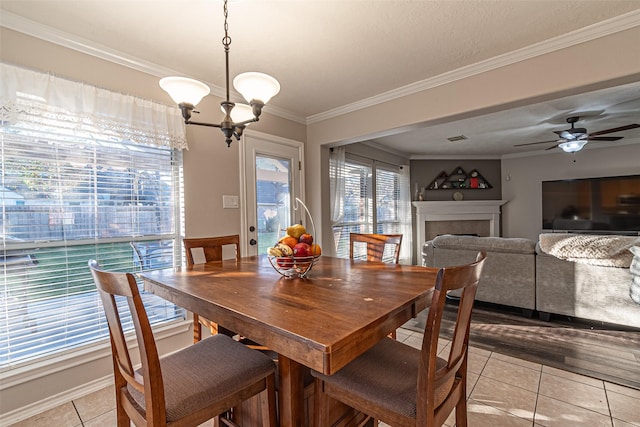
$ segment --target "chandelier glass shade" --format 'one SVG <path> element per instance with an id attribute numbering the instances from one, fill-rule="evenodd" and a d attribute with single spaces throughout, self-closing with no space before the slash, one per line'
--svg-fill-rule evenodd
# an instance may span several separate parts
<path id="1" fill-rule="evenodd" d="M 242 122 L 253 119 L 254 116 L 250 105 L 241 103 L 235 103 L 235 105 L 231 112 L 231 118 L 235 124 L 236 123 Z M 221 104 L 221 110 L 224 114 L 224 108 Z"/>
<path id="2" fill-rule="evenodd" d="M 266 74 L 257 72 L 246 72 L 234 77 L 233 84 L 235 88 L 245 99 L 249 103 L 253 100 L 257 100 L 265 104 L 280 91 L 280 85 L 276 79 Z"/>
<path id="3" fill-rule="evenodd" d="M 210 88 L 205 84 L 199 81 L 193 79 L 182 77 L 164 77 L 159 83 L 160 87 L 167 92 L 170 96 L 177 104 L 184 103 L 190 104 L 194 106 L 198 104 L 202 99 L 202 98 L 210 93 Z"/>
<path id="4" fill-rule="evenodd" d="M 186 124 L 214 127 L 220 128 L 225 136 L 225 141 L 229 147 L 233 137 L 239 140 L 246 126 L 251 123 L 258 121 L 264 106 L 268 101 L 280 91 L 280 85 L 276 79 L 266 74 L 257 72 L 246 72 L 236 76 L 233 82 L 235 88 L 246 100 L 250 105 L 230 102 L 229 75 L 229 48 L 232 40 L 228 34 L 227 16 L 228 17 L 227 0 L 224 0 L 224 26 L 225 34 L 222 40 L 225 54 L 226 78 L 226 99 L 220 103 L 224 118 L 219 124 L 213 123 L 196 122 L 191 120 L 192 113 L 198 113 L 194 107 L 211 91 L 208 85 L 193 79 L 182 77 L 166 77 L 161 79 L 159 83 L 161 88 L 166 91 L 179 106 Z"/>

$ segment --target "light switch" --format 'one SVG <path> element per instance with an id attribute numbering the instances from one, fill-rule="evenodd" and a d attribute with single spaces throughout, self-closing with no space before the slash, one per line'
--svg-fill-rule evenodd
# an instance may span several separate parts
<path id="1" fill-rule="evenodd" d="M 239 197 L 236 195 L 223 195 L 223 208 L 226 209 L 237 209 L 239 206 Z"/>

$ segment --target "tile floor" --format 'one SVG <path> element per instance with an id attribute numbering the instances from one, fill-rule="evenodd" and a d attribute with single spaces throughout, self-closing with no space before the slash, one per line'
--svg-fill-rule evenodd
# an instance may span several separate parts
<path id="1" fill-rule="evenodd" d="M 470 427 L 571 427 L 575 426 L 586 427 L 623 427 L 640 426 L 640 391 L 496 353 L 473 347 L 469 351 L 468 376 L 468 418 Z M 55 426 L 60 427 L 104 427 L 115 426 L 113 388 L 106 388 L 15 424 L 11 427 Z M 423 334 L 399 328 L 397 339 L 419 348 Z M 446 423 L 446 427 L 455 427 L 455 422 L 453 414 Z M 443 350 L 449 343 L 444 340 L 440 343 Z M 381 427 L 388 425 L 380 423 Z"/>

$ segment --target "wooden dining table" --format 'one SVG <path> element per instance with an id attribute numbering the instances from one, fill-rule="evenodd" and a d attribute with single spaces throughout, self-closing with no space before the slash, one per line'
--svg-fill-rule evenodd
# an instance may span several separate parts
<path id="1" fill-rule="evenodd" d="M 190 311 L 217 322 L 249 339 L 267 346 L 278 354 L 279 374 L 279 404 L 280 426 L 305 426 L 304 417 L 303 376 L 305 367 L 330 375 L 334 373 L 426 308 L 430 303 L 437 271 L 431 268 L 342 259 L 322 256 L 305 278 L 288 279 L 283 277 L 274 269 L 266 256 L 244 257 L 238 262 L 231 260 L 144 272 L 145 289 Z"/>

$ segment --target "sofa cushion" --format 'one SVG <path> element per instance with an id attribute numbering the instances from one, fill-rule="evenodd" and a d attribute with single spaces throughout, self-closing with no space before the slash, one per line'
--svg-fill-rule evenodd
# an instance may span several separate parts
<path id="1" fill-rule="evenodd" d="M 484 250 L 490 252 L 519 253 L 524 254 L 534 254 L 535 250 L 536 242 L 525 238 L 484 237 L 457 235 L 442 235 L 435 238 L 431 241 L 432 247 L 447 249 L 461 249 L 479 251 Z"/>
<path id="2" fill-rule="evenodd" d="M 585 263 L 578 263 L 560 259 L 554 256 L 541 253 L 536 258 L 536 310 L 543 312 L 591 320 L 640 328 L 640 305 L 636 304 L 630 296 L 630 286 L 631 278 L 630 269 L 590 265 Z"/>
<path id="3" fill-rule="evenodd" d="M 467 264 L 474 262 L 479 251 L 487 251 L 487 260 L 481 276 L 476 295 L 476 300 L 495 304 L 499 304 L 531 310 L 535 309 L 535 242 L 526 239 L 512 238 L 443 235 L 437 237 L 433 240 L 425 242 L 422 249 L 423 265 L 438 268 Z M 453 291 L 450 295 L 459 296 L 459 292 Z"/>
<path id="4" fill-rule="evenodd" d="M 633 256 L 629 250 L 634 245 L 640 245 L 640 237 L 630 236 L 569 234 L 559 233 L 542 233 L 539 240 L 539 250 L 543 253 L 554 256 L 563 260 L 599 266 L 629 268 Z"/>

